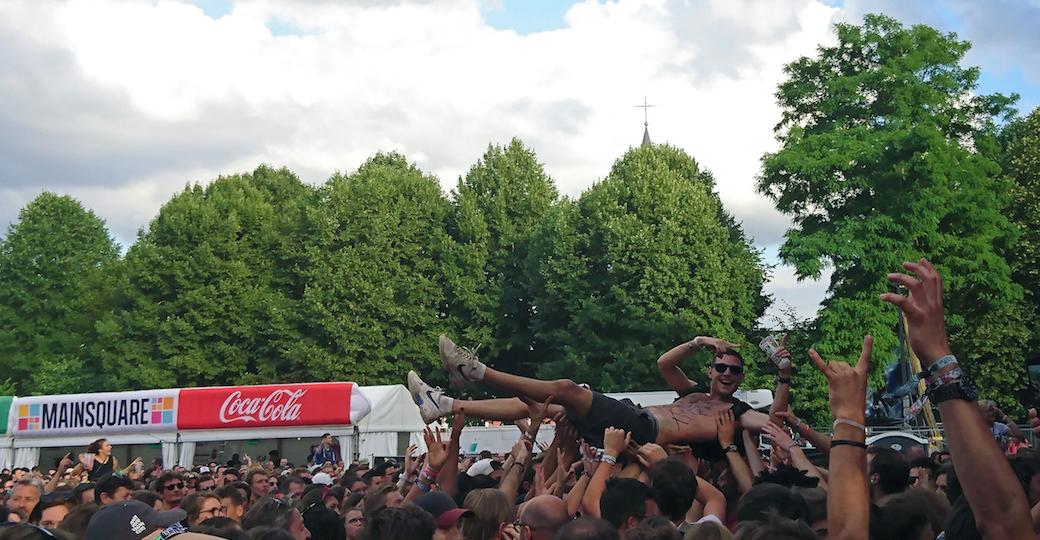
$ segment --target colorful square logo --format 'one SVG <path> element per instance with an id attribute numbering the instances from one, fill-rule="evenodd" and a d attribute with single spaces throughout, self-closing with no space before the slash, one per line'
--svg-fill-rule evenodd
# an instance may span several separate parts
<path id="1" fill-rule="evenodd" d="M 17 430 L 22 431 L 41 430 L 41 404 L 23 405 L 18 406 Z"/>
<path id="2" fill-rule="evenodd" d="M 150 424 L 156 425 L 171 424 L 175 423 L 175 401 L 173 397 L 159 397 L 150 399 L 149 408 L 151 416 L 150 419 Z"/>

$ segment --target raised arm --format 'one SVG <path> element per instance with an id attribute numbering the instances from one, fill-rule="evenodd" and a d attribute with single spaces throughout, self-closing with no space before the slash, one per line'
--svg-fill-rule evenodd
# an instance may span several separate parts
<path id="1" fill-rule="evenodd" d="M 779 418 L 792 429 L 799 433 L 803 438 L 807 440 L 816 448 L 824 454 L 829 454 L 830 448 L 830 437 L 815 431 L 808 424 L 803 422 L 789 409 L 786 411 L 779 411 L 776 413 Z"/>
<path id="2" fill-rule="evenodd" d="M 681 362 L 687 359 L 695 352 L 706 347 L 718 352 L 735 347 L 735 345 L 721 339 L 703 336 L 698 336 L 692 340 L 676 346 L 659 357 L 658 362 L 659 371 L 671 389 L 681 394 L 689 390 L 695 386 L 695 382 L 689 379 L 679 366 Z"/>
<path id="3" fill-rule="evenodd" d="M 747 461 L 752 474 L 752 478 L 756 477 L 764 471 L 765 467 L 758 449 L 758 443 L 755 436 L 746 430 L 741 430 L 741 436 L 743 437 Z"/>
<path id="4" fill-rule="evenodd" d="M 614 463 L 631 441 L 631 435 L 622 430 L 607 427 L 604 434 L 604 453 L 602 461 L 591 478 L 582 501 L 582 511 L 585 516 L 601 517 L 599 508 L 601 496 L 605 490 L 606 484 L 611 475 Z"/>
<path id="5" fill-rule="evenodd" d="M 465 423 L 465 416 L 464 411 L 454 414 L 452 431 L 447 450 L 447 458 L 439 473 L 438 480 L 439 489 L 454 498 L 457 486 L 459 467 L 459 455 L 460 439 Z"/>
<path id="6" fill-rule="evenodd" d="M 763 428 L 763 432 L 771 437 L 776 445 L 783 449 L 789 454 L 793 466 L 798 470 L 805 471 L 807 476 L 817 478 L 820 482 L 820 487 L 826 489 L 826 482 L 815 466 L 809 460 L 799 445 L 795 443 L 787 432 L 774 424 L 770 423 Z"/>
<path id="7" fill-rule="evenodd" d="M 45 487 L 45 492 L 50 493 L 56 490 L 61 478 L 66 470 L 71 466 L 72 462 L 71 453 L 67 453 L 61 460 L 56 469 L 55 473 L 48 482 Z"/>
<path id="8" fill-rule="evenodd" d="M 715 515 L 721 521 L 725 521 L 726 515 L 726 499 L 722 492 L 709 482 L 698 476 L 696 478 L 698 483 L 698 487 L 695 499 L 703 506 L 702 516 L 711 515 Z"/>
<path id="9" fill-rule="evenodd" d="M 721 447 L 725 454 L 731 472 L 738 485 L 738 489 L 741 494 L 747 493 L 753 487 L 753 477 L 749 466 L 744 460 L 735 443 L 736 431 L 736 423 L 731 410 L 721 411 L 717 418 L 718 438 Z"/>
<path id="10" fill-rule="evenodd" d="M 865 407 L 866 385 L 872 347 L 872 337 L 868 335 L 864 340 L 859 360 L 855 368 L 842 361 L 825 363 L 813 349 L 809 351 L 810 357 L 828 380 L 831 411 L 836 420 L 830 458 L 831 482 L 827 500 L 829 537 L 838 540 L 863 540 L 868 538 L 870 500 L 867 487 L 865 429 L 861 427 L 865 420 Z"/>
<path id="11" fill-rule="evenodd" d="M 930 393 L 933 404 L 937 402 L 944 423 L 946 438 L 958 478 L 982 536 L 988 539 L 1035 538 L 1026 497 L 1003 453 L 992 440 L 992 436 L 984 420 L 967 377 L 962 374 L 942 383 L 939 389 Z M 903 267 L 917 276 L 899 273 L 888 274 L 889 280 L 902 285 L 910 291 L 909 297 L 893 293 L 881 294 L 882 300 L 892 303 L 902 310 L 908 321 L 910 344 L 922 363 L 922 369 L 927 369 L 942 358 L 951 354 L 945 327 L 941 277 L 930 262 L 922 258 L 919 263 L 904 262 Z M 957 366 L 952 364 L 938 370 L 937 376 L 951 373 Z"/>
<path id="12" fill-rule="evenodd" d="M 781 348 L 776 355 L 778 372 L 776 389 L 774 393 L 774 397 L 769 412 L 769 421 L 779 426 L 780 422 L 777 412 L 785 411 L 789 408 L 790 398 L 790 387 L 793 370 L 791 355 L 786 348 L 786 341 L 787 337 L 785 334 L 781 339 Z"/>

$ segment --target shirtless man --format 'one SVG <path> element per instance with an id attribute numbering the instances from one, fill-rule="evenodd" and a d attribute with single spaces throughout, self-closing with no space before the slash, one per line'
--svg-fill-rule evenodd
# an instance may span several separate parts
<path id="1" fill-rule="evenodd" d="M 661 445 L 672 444 L 707 443 L 715 441 L 717 433 L 716 419 L 720 411 L 731 408 L 745 429 L 759 431 L 769 420 L 769 416 L 755 411 L 748 405 L 734 398 L 733 394 L 744 380 L 742 357 L 726 341 L 702 336 L 673 348 L 658 360 L 659 367 L 668 382 L 682 397 L 670 405 L 641 408 L 627 400 L 619 401 L 567 380 L 544 381 L 511 375 L 486 366 L 470 351 L 457 345 L 445 336 L 440 336 L 440 356 L 453 386 L 461 386 L 467 382 L 481 382 L 533 401 L 542 402 L 552 396 L 555 406 L 547 415 L 563 410 L 583 438 L 594 446 L 602 446 L 602 435 L 606 427 L 615 427 L 632 433 L 632 440 L 639 444 L 654 442 Z M 474 401 L 455 400 L 422 382 L 414 372 L 409 372 L 409 387 L 426 421 L 464 410 L 467 416 L 501 420 L 514 420 L 529 416 L 526 404 L 517 398 Z M 690 381 L 677 366 L 679 362 L 700 348 L 711 348 L 716 352 L 707 374 L 711 383 L 706 387 Z M 782 383 L 777 389 L 771 411 L 787 410 L 789 367 L 780 377 Z"/>

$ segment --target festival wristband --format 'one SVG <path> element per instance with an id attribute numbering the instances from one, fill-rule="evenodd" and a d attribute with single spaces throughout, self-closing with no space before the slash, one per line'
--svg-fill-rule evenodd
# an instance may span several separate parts
<path id="1" fill-rule="evenodd" d="M 928 372 L 931 376 L 935 374 L 942 369 L 952 364 L 957 364 L 958 362 L 956 357 L 952 355 L 947 355 L 940 358 L 935 362 L 928 368 Z"/>
<path id="2" fill-rule="evenodd" d="M 833 448 L 837 446 L 850 446 L 858 448 L 866 449 L 868 445 L 864 442 L 852 440 L 840 439 L 835 440 L 831 440 L 830 445 Z"/>
<path id="3" fill-rule="evenodd" d="M 865 432 L 867 427 L 863 424 L 853 420 L 841 418 L 837 418 L 834 422 L 832 427 L 832 431 L 837 428 L 838 424 L 843 424 L 851 426 L 861 430 Z"/>
<path id="4" fill-rule="evenodd" d="M 426 493 L 430 492 L 431 490 L 430 486 L 418 479 L 413 483 L 421 492 Z"/>
<path id="5" fill-rule="evenodd" d="M 931 392 L 945 385 L 956 381 L 962 377 L 963 373 L 960 368 L 954 368 L 940 375 L 937 375 L 928 379 L 927 392 Z"/>
<path id="6" fill-rule="evenodd" d="M 614 456 L 604 453 L 601 459 L 602 462 L 605 462 L 610 464 L 613 465 L 617 463 L 617 458 Z"/>

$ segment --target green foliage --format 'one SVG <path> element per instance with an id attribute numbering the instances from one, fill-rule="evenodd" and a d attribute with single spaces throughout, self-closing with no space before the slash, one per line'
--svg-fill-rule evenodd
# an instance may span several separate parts
<path id="1" fill-rule="evenodd" d="M 105 369 L 105 387 L 110 389 L 149 388 L 176 385 L 205 385 L 275 381 L 300 377 L 290 369 L 294 362 L 307 358 L 309 341 L 300 333 L 302 323 L 299 305 L 305 288 L 299 274 L 303 260 L 302 243 L 308 235 L 304 214 L 311 205 L 315 193 L 288 171 L 261 166 L 252 173 L 219 178 L 206 187 L 192 185 L 166 203 L 126 256 L 126 274 L 117 308 L 97 325 L 102 338 L 96 351 Z"/>
<path id="2" fill-rule="evenodd" d="M 490 146 L 483 156 L 458 183 L 448 229 L 458 243 L 457 252 L 458 280 L 453 288 L 457 293 L 451 304 L 450 314 L 458 318 L 462 338 L 468 343 L 482 343 L 481 357 L 498 368 L 511 372 L 527 373 L 531 370 L 521 363 L 529 358 L 534 338 L 531 329 L 532 308 L 528 292 L 530 288 L 526 266 L 533 235 L 558 199 L 557 190 L 532 151 L 514 138 L 507 147 Z"/>
<path id="3" fill-rule="evenodd" d="M 321 380 L 349 379 L 364 384 L 402 384 L 409 369 L 432 368 L 437 362 L 437 335 L 447 331 L 445 267 L 450 261 L 451 243 L 444 226 L 450 208 L 436 179 L 425 174 L 397 153 L 375 155 L 351 176 L 336 175 L 322 188 L 320 204 L 310 217 L 315 237 L 307 243 L 306 288 L 303 297 L 303 313 L 316 345 L 292 367 L 296 373 Z"/>
<path id="4" fill-rule="evenodd" d="M 1024 373 L 1019 362 L 1024 333 L 1021 309 L 1022 289 L 1011 280 L 1011 271 L 1004 257 L 1015 238 L 1014 226 L 1002 215 L 1007 193 L 996 158 L 994 117 L 1007 114 L 1014 97 L 975 94 L 979 70 L 959 65 L 970 44 L 926 26 L 904 27 L 890 18 L 869 14 L 862 26 L 837 24 L 838 45 L 818 48 L 818 57 L 800 59 L 785 68 L 788 78 L 776 93 L 784 114 L 776 129 L 782 148 L 765 156 L 758 189 L 774 200 L 779 210 L 792 216 L 796 227 L 788 231 L 779 256 L 796 268 L 799 278 L 818 277 L 826 265 L 834 269 L 817 326 L 817 348 L 824 357 L 854 359 L 864 334 L 875 335 L 875 383 L 888 353 L 896 347 L 896 311 L 878 301 L 878 294 L 889 290 L 886 273 L 898 270 L 902 261 L 928 256 L 946 277 L 948 322 L 955 351 L 977 378 L 986 395 L 1013 409 L 1012 396 Z M 805 388 L 806 393 L 825 395 L 825 387 Z"/>
<path id="5" fill-rule="evenodd" d="M 1040 124 L 1040 107 L 1027 116 L 1007 125 L 1001 134 L 1003 153 L 1002 169 L 1012 182 L 1010 201 L 1006 210 L 1008 217 L 1016 224 L 1019 231 L 1019 239 L 1008 255 L 1013 269 L 1015 281 L 1025 290 L 1028 303 L 1028 311 L 1025 318 L 1030 330 L 1029 352 L 1040 353 L 1040 195 Z"/>
<path id="6" fill-rule="evenodd" d="M 577 202 L 563 202 L 545 219 L 532 252 L 535 354 L 542 362 L 537 373 L 546 378 L 565 377 L 588 383 L 602 391 L 659 389 L 662 385 L 654 359 L 671 347 L 698 334 L 712 335 L 743 343 L 766 303 L 760 294 L 765 274 L 758 254 L 719 216 L 723 214 L 709 178 L 687 154 L 668 145 L 632 149 L 616 162 L 608 178 L 586 191 Z M 704 373 L 691 367 L 691 377 L 702 378 Z"/>
<path id="7" fill-rule="evenodd" d="M 99 367 L 86 354 L 87 346 L 95 341 L 94 321 L 110 307 L 119 263 L 119 250 L 100 219 L 69 197 L 44 192 L 20 211 L 18 222 L 11 225 L 0 246 L 0 355 L 5 377 L 9 377 L 18 393 L 85 390 L 94 387 L 89 375 Z"/>

